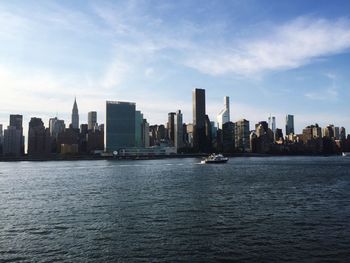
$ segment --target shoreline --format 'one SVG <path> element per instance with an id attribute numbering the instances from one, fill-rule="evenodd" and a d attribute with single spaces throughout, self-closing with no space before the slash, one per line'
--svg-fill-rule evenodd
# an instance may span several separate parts
<path id="1" fill-rule="evenodd" d="M 152 160 L 163 159 L 200 158 L 207 157 L 208 154 L 199 154 L 183 154 L 161 155 L 139 156 L 121 156 L 117 157 L 109 156 L 83 155 L 65 155 L 58 155 L 42 157 L 43 156 L 34 157 L 30 156 L 12 157 L 0 157 L 0 162 L 24 162 L 22 161 L 31 162 L 59 161 L 84 161 L 107 160 Z M 321 156 L 319 157 L 340 156 L 337 154 L 305 154 L 307 153 L 299 154 L 270 154 L 248 153 L 232 153 L 228 154 L 223 154 L 227 157 L 232 157 L 230 158 L 239 157 L 288 157 L 286 156 L 296 157 L 307 156 L 313 157 Z"/>

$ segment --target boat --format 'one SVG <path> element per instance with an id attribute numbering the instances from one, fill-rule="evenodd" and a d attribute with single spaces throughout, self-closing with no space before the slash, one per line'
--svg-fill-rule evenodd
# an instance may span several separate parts
<path id="1" fill-rule="evenodd" d="M 228 158 L 223 156 L 222 154 L 212 154 L 210 155 L 206 158 L 201 161 L 202 164 L 213 163 L 226 163 L 228 160 Z"/>
<path id="2" fill-rule="evenodd" d="M 350 152 L 342 152 L 342 156 L 345 157 L 350 157 Z"/>

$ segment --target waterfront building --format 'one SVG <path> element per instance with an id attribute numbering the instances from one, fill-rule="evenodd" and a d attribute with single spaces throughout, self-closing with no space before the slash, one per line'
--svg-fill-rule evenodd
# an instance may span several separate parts
<path id="1" fill-rule="evenodd" d="M 141 147 L 150 147 L 150 139 L 149 132 L 150 134 L 149 124 L 146 119 L 143 119 L 142 126 L 142 143 Z"/>
<path id="2" fill-rule="evenodd" d="M 143 124 L 143 114 L 139 111 L 135 111 L 135 147 L 142 147 L 143 143 L 143 134 L 142 130 Z"/>
<path id="3" fill-rule="evenodd" d="M 24 155 L 24 144 L 23 127 L 23 116 L 18 114 L 11 114 L 10 117 L 10 125 L 8 126 L 15 127 L 20 133 L 20 155 Z"/>
<path id="4" fill-rule="evenodd" d="M 64 132 L 65 128 L 66 128 L 64 120 L 60 120 L 56 117 L 54 118 L 50 118 L 49 121 L 49 128 L 50 134 L 52 137 L 57 138 L 60 133 Z"/>
<path id="5" fill-rule="evenodd" d="M 203 89 L 195 89 L 192 94 L 193 116 L 193 146 L 195 151 L 204 152 L 208 151 L 207 150 L 207 146 L 206 127 L 206 121 L 205 98 L 205 90 Z"/>
<path id="6" fill-rule="evenodd" d="M 128 102 L 112 101 L 107 101 L 106 104 L 105 141 L 105 152 L 112 152 L 120 150 L 122 148 L 131 147 L 135 147 L 135 123 L 136 107 L 135 103 Z"/>
<path id="7" fill-rule="evenodd" d="M 96 128 L 97 122 L 97 112 L 95 111 L 92 111 L 88 112 L 88 130 L 92 130 Z"/>
<path id="8" fill-rule="evenodd" d="M 28 155 L 33 156 L 38 155 L 42 155 L 47 154 L 51 152 L 51 138 L 49 129 L 45 129 L 44 123 L 42 122 L 41 118 L 35 118 L 35 117 L 30 120 L 29 124 L 28 135 Z"/>
<path id="9" fill-rule="evenodd" d="M 250 132 L 249 121 L 244 119 L 241 119 L 235 123 L 235 148 L 241 151 L 249 151 L 250 149 Z"/>
<path id="10" fill-rule="evenodd" d="M 104 149 L 104 131 L 99 126 L 97 129 L 93 129 L 88 131 L 87 136 L 87 140 L 86 151 L 89 153 L 93 153 L 97 151 L 103 151 Z"/>
<path id="11" fill-rule="evenodd" d="M 176 113 L 175 112 L 172 112 L 168 113 L 168 120 L 167 124 L 168 136 L 169 144 L 172 146 L 174 146 L 175 138 L 175 117 Z"/>
<path id="12" fill-rule="evenodd" d="M 57 141 L 57 147 L 56 151 L 59 153 L 64 154 L 75 154 L 79 152 L 80 136 L 80 134 L 79 129 L 75 129 L 71 127 L 70 127 L 63 132 L 58 134 Z"/>
<path id="13" fill-rule="evenodd" d="M 0 155 L 2 155 L 3 151 L 3 126 L 4 125 L 0 124 Z"/>
<path id="14" fill-rule="evenodd" d="M 71 120 L 71 127 L 74 129 L 79 129 L 79 117 L 78 108 L 76 100 L 76 98 L 75 98 L 72 111 Z"/>
<path id="15" fill-rule="evenodd" d="M 186 132 L 187 136 L 186 141 L 187 145 L 192 148 L 193 146 L 193 133 L 194 127 L 193 129 L 193 124 L 189 123 L 191 124 L 187 124 L 186 128 Z"/>
<path id="16" fill-rule="evenodd" d="M 174 145 L 177 150 L 183 147 L 183 116 L 181 112 L 181 110 L 178 110 L 175 115 L 174 122 Z"/>
<path id="17" fill-rule="evenodd" d="M 293 134 L 295 133 L 294 128 L 294 115 L 287 115 L 286 118 L 286 135 L 288 136 L 289 134 Z"/>
<path id="18" fill-rule="evenodd" d="M 340 140 L 345 141 L 346 139 L 346 131 L 344 127 L 341 127 L 340 130 Z"/>
<path id="19" fill-rule="evenodd" d="M 279 144 L 283 144 L 284 142 L 283 132 L 282 129 L 277 128 L 274 134 L 274 139 L 275 143 Z"/>
<path id="20" fill-rule="evenodd" d="M 339 127 L 335 127 L 334 125 L 333 130 L 334 138 L 335 140 L 339 140 L 340 138 L 340 131 Z"/>
<path id="21" fill-rule="evenodd" d="M 217 117 L 217 124 L 219 129 L 223 129 L 223 124 L 224 124 L 230 121 L 230 113 L 229 98 L 230 97 L 226 96 L 224 98 L 224 109 L 220 111 L 220 112 Z"/>
<path id="22" fill-rule="evenodd" d="M 329 125 L 323 129 L 323 137 L 330 138 L 328 139 L 333 139 L 335 137 L 334 132 L 334 125 Z"/>
<path id="23" fill-rule="evenodd" d="M 235 125 L 233 122 L 229 121 L 230 122 L 225 122 L 222 127 L 222 142 L 223 152 L 233 152 L 235 147 Z"/>
<path id="24" fill-rule="evenodd" d="M 19 130 L 14 126 L 8 126 L 4 131 L 3 155 L 14 156 L 18 156 L 22 155 L 22 142 L 23 138 L 21 130 Z"/>
<path id="25" fill-rule="evenodd" d="M 270 116 L 268 119 L 268 128 L 272 130 L 273 133 L 277 132 L 276 131 L 276 120 L 275 116 Z"/>

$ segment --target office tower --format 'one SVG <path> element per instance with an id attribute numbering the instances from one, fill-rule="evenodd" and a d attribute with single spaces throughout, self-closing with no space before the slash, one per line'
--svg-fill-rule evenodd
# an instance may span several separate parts
<path id="1" fill-rule="evenodd" d="M 250 132 L 249 121 L 244 119 L 241 119 L 235 123 L 235 148 L 241 151 L 248 151 L 250 148 Z"/>
<path id="2" fill-rule="evenodd" d="M 95 127 L 97 123 L 97 112 L 95 111 L 91 111 L 89 112 L 88 113 L 88 130 L 92 130 L 96 128 Z"/>
<path id="3" fill-rule="evenodd" d="M 207 142 L 205 124 L 206 119 L 205 102 L 205 90 L 203 89 L 195 89 L 192 94 L 193 114 L 193 146 L 196 151 L 205 152 L 207 151 Z"/>
<path id="4" fill-rule="evenodd" d="M 174 142 L 174 146 L 175 146 L 177 150 L 183 147 L 183 118 L 182 114 L 180 110 L 179 109 L 176 113 L 174 121 Z"/>
<path id="5" fill-rule="evenodd" d="M 335 140 L 339 140 L 340 136 L 340 132 L 339 127 L 333 127 L 333 131 L 334 137 Z"/>
<path id="6" fill-rule="evenodd" d="M 142 147 L 149 147 L 150 145 L 149 130 L 150 132 L 149 125 L 149 124 L 146 119 L 143 119 L 142 126 Z"/>
<path id="7" fill-rule="evenodd" d="M 206 139 L 205 144 L 205 148 L 202 150 L 205 152 L 211 152 L 212 150 L 212 128 L 210 120 L 208 115 L 205 115 L 205 137 Z"/>
<path id="8" fill-rule="evenodd" d="M 274 134 L 276 130 L 276 118 L 274 116 L 270 116 L 268 119 L 268 128 L 269 128 L 271 129 Z"/>
<path id="9" fill-rule="evenodd" d="M 168 114 L 168 121 L 167 123 L 168 137 L 170 144 L 171 145 L 173 146 L 174 144 L 175 128 L 175 117 L 176 113 L 175 112 L 171 112 L 169 113 Z"/>
<path id="10" fill-rule="evenodd" d="M 135 111 L 135 146 L 138 147 L 142 147 L 143 143 L 143 133 L 142 129 L 143 125 L 143 114 L 139 111 Z"/>
<path id="11" fill-rule="evenodd" d="M 315 124 L 313 127 L 312 134 L 314 139 L 315 138 L 322 138 L 322 128 L 317 125 L 319 124 Z"/>
<path id="12" fill-rule="evenodd" d="M 48 150 L 50 147 L 46 145 L 50 143 L 49 136 L 49 130 L 45 130 L 44 124 L 40 118 L 31 118 L 30 123 L 29 121 L 28 138 L 28 155 L 42 155 L 49 152 Z"/>
<path id="13" fill-rule="evenodd" d="M 0 124 L 0 155 L 2 155 L 3 151 L 3 126 L 4 125 Z"/>
<path id="14" fill-rule="evenodd" d="M 108 152 L 120 151 L 118 150 L 128 147 L 135 147 L 135 123 L 136 107 L 135 103 L 128 102 L 110 101 L 106 101 L 106 111 L 105 134 L 105 150 Z"/>
<path id="15" fill-rule="evenodd" d="M 60 133 L 64 132 L 64 131 L 66 127 L 64 121 L 65 120 L 60 120 L 56 117 L 54 118 L 50 118 L 49 123 L 49 127 L 50 135 L 55 138 L 57 138 Z"/>
<path id="16" fill-rule="evenodd" d="M 22 153 L 22 142 L 21 144 L 23 137 L 21 131 L 15 128 L 17 127 L 14 126 L 8 126 L 4 131 L 3 155 L 14 156 L 20 156 Z"/>
<path id="17" fill-rule="evenodd" d="M 340 140 L 345 141 L 346 139 L 346 131 L 344 127 L 341 127 L 340 130 Z"/>
<path id="18" fill-rule="evenodd" d="M 222 131 L 222 143 L 223 151 L 226 152 L 233 152 L 233 151 L 235 147 L 235 125 L 234 123 L 230 121 L 223 124 Z"/>
<path id="19" fill-rule="evenodd" d="M 19 131 L 20 136 L 19 140 L 20 141 L 15 143 L 16 147 L 18 143 L 19 143 L 20 147 L 20 151 L 19 155 L 23 155 L 24 153 L 24 145 L 23 126 L 23 116 L 21 115 L 15 114 L 17 115 L 10 115 L 10 124 L 9 126 L 14 128 Z M 11 139 L 17 138 L 17 135 L 14 135 L 14 133 L 11 128 L 10 130 L 9 128 L 8 135 L 12 134 L 11 135 Z M 14 152 L 16 152 L 15 148 L 14 150 L 13 148 Z"/>
<path id="20" fill-rule="evenodd" d="M 224 124 L 230 121 L 230 113 L 229 98 L 230 97 L 226 96 L 224 98 L 224 109 L 218 114 L 217 119 L 218 127 L 219 129 L 223 129 L 223 124 Z"/>
<path id="21" fill-rule="evenodd" d="M 288 136 L 290 134 L 294 134 L 294 116 L 292 115 L 287 115 L 286 118 L 286 135 Z"/>
<path id="22" fill-rule="evenodd" d="M 330 138 L 330 139 L 335 137 L 334 130 L 334 125 L 328 125 L 327 127 L 323 129 L 323 137 L 325 137 Z"/>
<path id="23" fill-rule="evenodd" d="M 79 117 L 78 108 L 76 100 L 76 98 L 75 98 L 72 111 L 71 122 L 71 127 L 74 129 L 79 129 Z"/>

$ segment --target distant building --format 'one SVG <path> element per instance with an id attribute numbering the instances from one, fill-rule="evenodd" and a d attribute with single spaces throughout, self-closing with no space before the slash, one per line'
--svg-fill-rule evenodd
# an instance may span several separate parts
<path id="1" fill-rule="evenodd" d="M 105 141 L 105 151 L 110 152 L 118 151 L 122 148 L 131 147 L 135 147 L 135 123 L 136 107 L 135 103 L 127 102 L 111 101 L 107 101 L 106 104 Z"/>
<path id="2" fill-rule="evenodd" d="M 182 114 L 180 110 L 178 110 L 175 115 L 174 122 L 174 145 L 177 150 L 183 147 L 183 118 Z"/>
<path id="3" fill-rule="evenodd" d="M 276 131 L 276 118 L 274 116 L 270 116 L 268 119 L 268 128 L 272 130 L 273 133 L 277 132 Z"/>
<path id="4" fill-rule="evenodd" d="M 76 98 L 75 98 L 72 111 L 71 122 L 71 127 L 74 129 L 79 129 L 79 117 L 78 108 L 76 100 Z"/>
<path id="5" fill-rule="evenodd" d="M 29 122 L 28 139 L 28 155 L 34 156 L 37 155 L 43 156 L 51 153 L 52 141 L 52 137 L 50 136 L 50 132 L 48 128 L 45 128 L 44 124 L 40 118 L 31 118 L 31 121 Z"/>
<path id="6" fill-rule="evenodd" d="M 229 98 L 230 97 L 226 96 L 224 98 L 224 109 L 218 114 L 217 119 L 218 127 L 219 129 L 223 129 L 223 124 L 224 124 L 230 121 L 230 111 Z"/>
<path id="7" fill-rule="evenodd" d="M 340 140 L 345 141 L 346 139 L 346 131 L 344 127 L 341 127 L 340 130 Z"/>
<path id="8" fill-rule="evenodd" d="M 241 119 L 235 123 L 235 148 L 241 151 L 249 151 L 250 149 L 250 132 L 249 121 L 244 119 Z"/>
<path id="9" fill-rule="evenodd" d="M 12 114 L 11 116 L 10 114 L 10 126 L 15 127 L 20 133 L 20 155 L 24 155 L 24 144 L 23 127 L 23 116 L 21 115 L 16 114 Z"/>
<path id="10" fill-rule="evenodd" d="M 18 156 L 22 155 L 22 142 L 23 138 L 21 130 L 19 130 L 14 126 L 8 126 L 4 131 L 3 155 L 14 156 Z"/>
<path id="11" fill-rule="evenodd" d="M 149 133 L 150 129 L 149 128 L 149 124 L 146 119 L 143 119 L 142 128 L 142 143 L 141 147 L 149 147 L 150 145 L 150 138 Z"/>
<path id="12" fill-rule="evenodd" d="M 222 142 L 223 152 L 233 152 L 235 147 L 235 125 L 234 123 L 229 121 L 224 123 L 222 129 Z"/>
<path id="13" fill-rule="evenodd" d="M 339 140 L 340 138 L 340 131 L 339 127 L 333 127 L 334 138 L 335 140 Z"/>
<path id="14" fill-rule="evenodd" d="M 4 125 L 0 124 L 0 155 L 2 155 L 3 151 L 3 126 Z"/>
<path id="15" fill-rule="evenodd" d="M 334 130 L 334 125 L 329 125 L 323 129 L 323 137 L 329 138 L 330 139 L 334 139 L 335 135 L 334 132 L 335 128 Z"/>
<path id="16" fill-rule="evenodd" d="M 175 117 L 176 113 L 175 112 L 172 112 L 168 113 L 168 120 L 167 124 L 168 136 L 169 144 L 172 146 L 174 146 L 175 140 Z"/>
<path id="17" fill-rule="evenodd" d="M 50 134 L 52 137 L 57 138 L 60 133 L 64 132 L 65 128 L 66 128 L 64 120 L 60 120 L 56 117 L 54 118 L 50 118 L 49 121 L 49 128 Z"/>
<path id="18" fill-rule="evenodd" d="M 92 111 L 88 112 L 88 130 L 92 130 L 96 128 L 97 122 L 97 112 L 95 111 Z"/>
<path id="19" fill-rule="evenodd" d="M 135 147 L 142 147 L 143 145 L 143 125 L 143 114 L 139 111 L 135 111 Z"/>
<path id="20" fill-rule="evenodd" d="M 288 134 L 293 134 L 295 133 L 294 128 L 294 116 L 292 115 L 287 115 L 286 118 L 286 136 L 290 135 Z"/>
<path id="21" fill-rule="evenodd" d="M 207 152 L 207 144 L 206 129 L 206 125 L 205 94 L 205 90 L 203 89 L 197 89 L 193 90 L 192 98 L 193 112 L 193 146 L 195 151 L 203 152 Z"/>
<path id="22" fill-rule="evenodd" d="M 103 151 L 104 149 L 104 127 L 100 125 L 95 129 L 89 130 L 87 136 L 87 142 L 86 149 L 88 153 L 93 153 L 97 151 Z"/>

